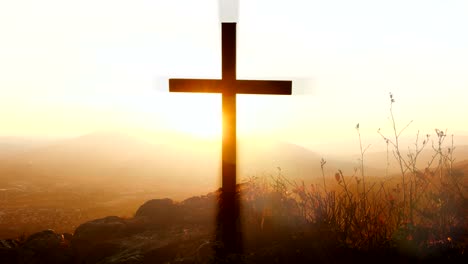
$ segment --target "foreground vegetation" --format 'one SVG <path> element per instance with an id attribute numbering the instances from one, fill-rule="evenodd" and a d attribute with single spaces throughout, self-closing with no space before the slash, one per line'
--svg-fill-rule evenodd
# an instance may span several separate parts
<path id="1" fill-rule="evenodd" d="M 467 263 L 468 221 L 467 185 L 468 161 L 455 162 L 453 137 L 449 139 L 446 131 L 436 130 L 433 138 L 428 134 L 421 139 L 418 132 L 413 146 L 404 151 L 399 139 L 410 123 L 398 130 L 393 113 L 394 98 L 390 94 L 391 137 L 379 132 L 388 148 L 388 163 L 398 164 L 399 174 L 375 176 L 367 175 L 365 168 L 367 147 L 363 147 L 358 123 L 356 127 L 360 148 L 360 162 L 352 172 L 337 170 L 334 175 L 326 175 L 327 160 L 320 160 L 322 175 L 310 175 L 315 182 L 309 183 L 293 181 L 278 168 L 277 174 L 268 176 L 247 178 L 238 186 L 241 205 L 241 221 L 244 252 L 219 258 L 217 252 L 223 248 L 215 239 L 215 218 L 219 191 L 177 202 L 167 199 L 154 199 L 141 204 L 148 199 L 147 194 L 142 194 L 130 202 L 119 203 L 117 207 L 128 212 L 141 205 L 133 217 L 110 216 L 89 221 L 94 211 L 78 210 L 81 218 L 52 216 L 48 210 L 43 212 L 50 217 L 46 228 L 55 228 L 58 233 L 49 230 L 30 235 L 24 235 L 16 239 L 0 240 L 0 262 L 5 263 L 245 263 L 319 263 L 364 262 L 395 263 L 433 262 Z M 433 153 L 432 158 L 425 164 L 418 163 L 421 151 L 431 148 Z M 98 196 L 93 193 L 92 198 L 91 204 L 95 204 Z M 75 203 L 79 200 L 84 203 L 83 197 L 69 201 Z M 61 200 L 64 205 L 66 201 L 68 191 Z M 87 208 L 88 204 L 74 204 L 80 207 Z M 105 199 L 101 202 L 108 207 L 109 202 Z M 37 217 L 40 224 L 44 223 L 43 218 Z M 68 225 L 67 229 L 60 229 L 62 225 Z M 73 211 L 62 214 L 77 214 Z"/>
<path id="2" fill-rule="evenodd" d="M 324 174 L 325 160 L 321 160 L 322 172 L 321 179 L 309 185 L 290 181 L 281 172 L 279 167 L 277 175 L 269 177 L 252 177 L 246 180 L 249 187 L 244 195 L 244 202 L 250 206 L 249 210 L 259 212 L 258 217 L 262 225 L 269 219 L 282 219 L 286 223 L 301 226 L 303 230 L 314 234 L 313 239 L 334 241 L 334 246 L 357 250 L 361 252 L 369 252 L 377 250 L 394 250 L 404 255 L 429 259 L 434 254 L 444 255 L 449 259 L 451 254 L 464 255 L 468 244 L 468 204 L 466 196 L 468 191 L 467 179 L 461 163 L 455 167 L 453 135 L 447 147 L 446 141 L 447 133 L 436 128 L 434 140 L 428 134 L 421 140 L 418 133 L 413 147 L 404 156 L 400 140 L 401 135 L 410 123 L 398 131 L 393 113 L 394 98 L 390 93 L 390 112 L 393 137 L 387 137 L 378 131 L 387 145 L 388 162 L 395 161 L 399 169 L 399 175 L 388 175 L 384 177 L 370 177 L 365 174 L 365 155 L 367 148 L 363 148 L 358 123 L 356 127 L 360 145 L 360 158 L 358 166 L 350 176 L 339 169 L 332 180 Z M 433 151 L 432 159 L 422 167 L 417 166 L 420 153 L 430 146 Z"/>

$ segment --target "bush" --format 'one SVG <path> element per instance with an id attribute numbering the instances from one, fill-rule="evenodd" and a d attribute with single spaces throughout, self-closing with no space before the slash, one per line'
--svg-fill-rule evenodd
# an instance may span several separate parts
<path id="1" fill-rule="evenodd" d="M 277 233 L 281 230 L 296 230 L 300 226 L 313 233 L 316 239 L 323 241 L 334 240 L 335 246 L 368 251 L 383 249 L 394 249 L 398 252 L 412 256 L 430 256 L 434 254 L 447 254 L 452 251 L 463 252 L 466 248 L 468 232 L 466 214 L 467 202 L 466 197 L 467 187 L 463 185 L 464 176 L 463 171 L 454 168 L 454 152 L 453 135 L 450 147 L 445 147 L 446 131 L 435 130 L 436 135 L 435 140 L 430 141 L 430 135 L 426 135 L 421 143 L 418 131 L 413 149 L 409 148 L 409 152 L 405 157 L 401 150 L 400 136 L 410 123 L 398 131 L 393 112 L 394 97 L 390 93 L 390 109 L 393 138 L 387 137 L 378 130 L 399 167 L 399 176 L 387 177 L 370 177 L 365 174 L 365 153 L 368 147 L 363 148 L 358 124 L 356 128 L 359 137 L 360 149 L 360 167 L 354 170 L 354 175 L 347 175 L 339 169 L 334 176 L 334 180 L 326 179 L 324 171 L 326 161 L 321 159 L 322 177 L 316 183 L 308 185 L 289 181 L 282 173 L 279 167 L 277 176 L 263 177 L 250 177 L 243 192 L 244 208 L 247 225 L 252 233 L 253 226 L 258 227 L 259 233 Z M 417 167 L 419 155 L 432 142 L 433 153 L 431 161 L 421 169 Z"/>

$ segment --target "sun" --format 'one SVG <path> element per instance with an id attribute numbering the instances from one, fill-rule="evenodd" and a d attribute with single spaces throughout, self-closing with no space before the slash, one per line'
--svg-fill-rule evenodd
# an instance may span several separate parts
<path id="1" fill-rule="evenodd" d="M 171 101 L 172 106 L 171 111 L 168 115 L 170 117 L 169 122 L 169 126 L 175 131 L 189 134 L 195 137 L 210 139 L 215 139 L 221 137 L 222 125 L 222 121 L 221 96 L 217 94 L 202 94 L 180 93 L 174 96 Z"/>

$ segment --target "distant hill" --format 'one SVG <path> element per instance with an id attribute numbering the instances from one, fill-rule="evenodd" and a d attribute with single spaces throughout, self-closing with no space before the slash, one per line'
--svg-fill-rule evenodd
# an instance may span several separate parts
<path id="1" fill-rule="evenodd" d="M 76 138 L 54 142 L 53 144 L 14 155 L 0 161 L 0 178 L 2 182 L 15 181 L 25 181 L 37 184 L 48 184 L 52 182 L 84 186 L 99 186 L 103 188 L 124 187 L 132 189 L 144 188 L 171 189 L 185 185 L 184 189 L 188 191 L 195 191 L 191 187 L 196 185 L 197 189 L 213 189 L 216 180 L 216 159 L 213 163 L 214 154 L 204 149 L 198 148 L 196 153 L 184 150 L 184 146 L 176 146 L 160 144 L 156 145 L 119 133 L 93 133 Z"/>
<path id="2" fill-rule="evenodd" d="M 26 230 L 35 231 L 50 228 L 71 228 L 85 221 L 111 215 L 132 216 L 137 206 L 150 199 L 167 197 L 180 201 L 200 193 L 207 193 L 217 189 L 220 185 L 221 163 L 221 142 L 210 140 L 204 140 L 176 134 L 171 140 L 162 137 L 155 139 L 153 143 L 121 133 L 109 132 L 100 132 L 69 139 L 62 139 L 35 146 L 28 145 L 20 151 L 12 151 L 0 158 L 0 218 L 0 237 L 12 234 L 20 234 Z M 245 139 L 238 142 L 238 180 L 243 181 L 249 176 L 263 176 L 267 177 L 281 173 L 290 181 L 322 183 L 320 161 L 322 156 L 301 146 L 283 142 L 269 142 L 252 139 Z M 324 157 L 327 161 L 324 170 L 328 182 L 335 181 L 334 173 L 340 168 L 346 176 L 361 173 L 353 169 L 359 166 L 357 157 L 338 159 Z M 367 176 L 378 176 L 385 175 L 385 168 L 379 168 L 369 161 L 380 157 L 368 152 L 365 158 L 366 164 L 365 172 Z M 456 175 L 468 175 L 468 160 L 455 163 Z M 14 225 L 4 223 L 14 223 L 20 219 L 22 224 Z M 13 149 L 22 146 L 12 142 Z M 468 186 L 466 179 L 462 186 Z"/>
<path id="3" fill-rule="evenodd" d="M 175 142 L 153 144 L 121 133 L 107 132 L 86 134 L 80 137 L 52 142 L 48 145 L 34 148 L 0 159 L 0 184 L 15 181 L 24 181 L 42 185 L 55 184 L 66 184 L 104 188 L 148 189 L 158 190 L 174 197 L 187 193 L 205 192 L 213 189 L 220 185 L 221 161 L 221 142 L 211 141 L 179 136 Z M 238 171 L 239 181 L 249 176 L 275 175 L 280 167 L 284 175 L 293 180 L 311 180 L 321 175 L 320 156 L 308 149 L 297 145 L 281 142 L 260 142 L 252 140 L 243 140 L 238 143 Z M 328 160 L 324 171 L 328 177 L 340 169 L 350 175 L 358 163 L 353 161 Z M 381 173 L 378 169 L 368 168 L 366 174 Z"/>
<path id="4" fill-rule="evenodd" d="M 318 177 L 322 178 L 321 165 L 322 156 L 304 147 L 289 143 L 282 142 L 257 146 L 248 142 L 244 142 L 239 146 L 241 175 L 252 174 L 265 171 L 259 171 L 259 168 L 268 169 L 267 173 L 277 173 L 277 168 L 281 168 L 281 173 L 293 180 L 312 180 Z M 343 160 L 341 159 L 323 157 L 326 161 L 324 168 L 324 172 L 327 177 L 334 175 L 339 169 L 350 176 L 359 165 L 356 159 Z M 365 168 L 366 174 L 380 175 L 384 170 L 366 166 Z M 242 155 L 244 149 L 246 154 Z"/>
<path id="5" fill-rule="evenodd" d="M 0 138 L 0 160 L 28 151 L 32 149 L 45 146 L 53 142 L 53 140 L 44 138 L 32 138 L 4 136 Z"/>
<path id="6" fill-rule="evenodd" d="M 400 171 L 396 160 L 391 150 L 390 149 L 389 153 L 385 152 L 370 152 L 366 153 L 364 157 L 365 163 L 369 166 L 383 169 L 387 167 L 387 156 L 389 163 L 389 172 L 394 173 Z M 432 160 L 435 153 L 431 146 L 426 146 L 426 148 L 420 153 L 418 158 L 417 167 L 423 169 Z M 453 154 L 454 159 L 455 157 L 455 163 L 462 161 L 468 160 L 468 145 L 460 145 L 455 147 Z M 349 155 L 347 156 L 340 156 L 341 159 L 351 160 L 355 160 L 359 157 L 356 155 Z M 407 158 L 408 151 L 402 151 L 402 155 L 406 160 Z M 438 158 L 437 157 L 432 164 L 437 166 Z M 448 147 L 444 147 L 442 152 L 446 153 Z"/>

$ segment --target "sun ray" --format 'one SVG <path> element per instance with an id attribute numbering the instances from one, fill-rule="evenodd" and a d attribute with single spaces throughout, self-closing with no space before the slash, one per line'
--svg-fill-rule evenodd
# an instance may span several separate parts
<path id="1" fill-rule="evenodd" d="M 177 101 L 177 104 L 171 104 L 171 118 L 169 121 L 169 126 L 176 131 L 190 134 L 196 137 L 213 139 L 221 137 L 221 100 L 220 95 L 212 94 L 189 94 L 183 93 L 175 95 L 172 101 Z"/>

